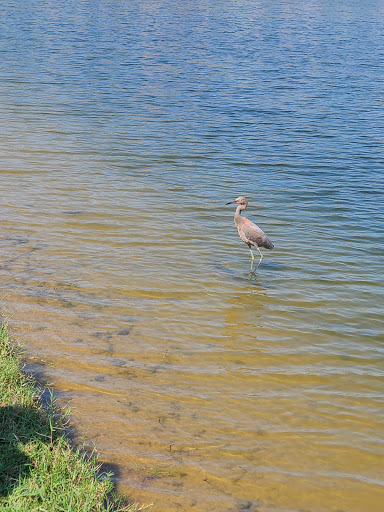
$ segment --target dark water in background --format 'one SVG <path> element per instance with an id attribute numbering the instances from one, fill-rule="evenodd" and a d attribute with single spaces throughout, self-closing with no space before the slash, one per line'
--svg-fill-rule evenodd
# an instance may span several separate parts
<path id="1" fill-rule="evenodd" d="M 2 308 L 16 334 L 27 340 L 33 369 L 43 360 L 46 372 L 62 399 L 70 403 L 79 436 L 95 440 L 103 459 L 119 465 L 119 486 L 139 501 L 156 503 L 154 510 L 380 512 L 384 501 L 383 434 L 383 260 L 384 6 L 383 2 L 171 1 L 4 2 L 0 3 L 0 168 L 2 232 L 0 236 Z M 246 195 L 251 202 L 246 214 L 266 231 L 276 246 L 266 255 L 256 278 L 249 280 L 249 252 L 233 228 L 232 209 L 223 205 L 239 195 Z"/>

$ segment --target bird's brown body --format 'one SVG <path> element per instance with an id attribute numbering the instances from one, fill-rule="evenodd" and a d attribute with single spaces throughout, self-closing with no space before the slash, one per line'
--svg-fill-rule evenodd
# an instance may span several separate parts
<path id="1" fill-rule="evenodd" d="M 247 218 L 241 216 L 241 212 L 243 208 L 239 205 L 236 210 L 234 218 L 235 224 L 239 233 L 240 238 L 245 242 L 248 246 L 263 247 L 267 249 L 272 249 L 274 246 L 262 229 L 255 224 Z"/>
<path id="2" fill-rule="evenodd" d="M 234 221 L 240 237 L 248 246 L 251 252 L 252 261 L 251 268 L 252 271 L 254 256 L 251 247 L 255 246 L 260 254 L 260 260 L 257 266 L 259 266 L 263 257 L 259 248 L 263 247 L 267 249 L 273 249 L 274 246 L 262 229 L 248 219 L 241 216 L 241 212 L 247 207 L 248 203 L 247 199 L 244 197 L 240 197 L 233 201 L 227 204 L 237 203 L 238 205 L 234 217 Z"/>

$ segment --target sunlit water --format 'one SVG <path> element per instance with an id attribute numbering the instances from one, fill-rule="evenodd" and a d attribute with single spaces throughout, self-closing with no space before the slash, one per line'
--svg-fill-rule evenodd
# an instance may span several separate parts
<path id="1" fill-rule="evenodd" d="M 384 504 L 383 319 L 383 243 L 384 239 L 383 180 L 384 5 L 380 2 L 219 1 L 126 1 L 8 2 L 0 4 L 1 235 L 1 308 L 16 335 L 27 341 L 31 370 L 44 372 L 61 398 L 71 406 L 78 437 L 96 443 L 103 460 L 114 465 L 118 487 L 137 501 L 155 504 L 154 511 L 242 511 L 382 512 Z M 241 194 L 251 200 L 246 215 L 262 227 L 274 243 L 255 276 L 249 275 L 250 255 L 233 226 L 233 208 L 223 205 Z"/>

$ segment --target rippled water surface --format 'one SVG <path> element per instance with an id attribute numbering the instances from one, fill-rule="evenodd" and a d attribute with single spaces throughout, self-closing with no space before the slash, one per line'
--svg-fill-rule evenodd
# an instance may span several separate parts
<path id="1" fill-rule="evenodd" d="M 119 488 L 141 503 L 155 502 L 155 511 L 382 512 L 384 500 L 383 323 L 383 259 L 384 8 L 382 2 L 218 0 L 212 3 L 173 0 L 70 1 L 4 1 L 0 7 L 0 62 L 1 306 L 15 334 L 27 342 L 31 368 L 48 376 L 62 400 L 70 404 L 78 436 L 96 442 L 103 460 L 114 466 Z M 245 214 L 263 228 L 274 243 L 254 277 L 249 275 L 250 255 L 233 226 L 233 207 L 223 205 L 241 194 L 251 201 Z"/>

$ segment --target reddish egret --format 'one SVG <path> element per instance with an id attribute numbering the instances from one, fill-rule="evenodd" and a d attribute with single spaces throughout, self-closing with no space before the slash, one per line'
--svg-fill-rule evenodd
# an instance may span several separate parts
<path id="1" fill-rule="evenodd" d="M 247 199 L 244 197 L 239 197 L 231 202 L 225 204 L 238 204 L 234 217 L 234 221 L 240 237 L 248 246 L 250 250 L 252 259 L 251 266 L 251 272 L 253 268 L 254 256 L 251 246 L 256 247 L 260 255 L 260 259 L 256 269 L 258 268 L 263 258 L 260 248 L 261 247 L 268 249 L 273 249 L 274 246 L 265 233 L 256 225 L 248 219 L 241 216 L 241 212 L 247 207 L 248 203 Z"/>

